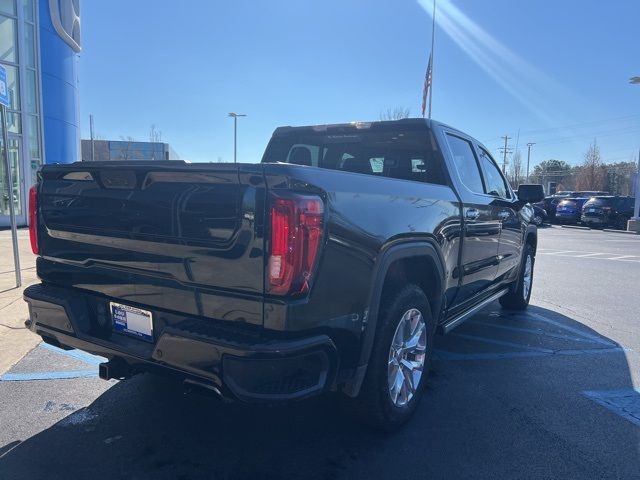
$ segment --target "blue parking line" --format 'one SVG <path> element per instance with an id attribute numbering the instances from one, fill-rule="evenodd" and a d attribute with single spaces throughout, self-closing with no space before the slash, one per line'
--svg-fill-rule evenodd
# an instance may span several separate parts
<path id="1" fill-rule="evenodd" d="M 595 402 L 620 416 L 634 424 L 640 427 L 640 389 L 630 389 L 609 390 L 601 391 L 586 391 L 582 392 L 585 396 Z"/>
<path id="2" fill-rule="evenodd" d="M 528 351 L 495 353 L 473 353 L 469 354 L 452 352 L 441 350 L 434 350 L 434 358 L 438 360 L 449 361 L 488 360 L 496 360 L 521 358 L 540 357 L 549 356 L 549 353 Z"/>
<path id="3" fill-rule="evenodd" d="M 435 359 L 445 361 L 463 361 L 486 360 L 495 360 L 539 357 L 562 356 L 594 355 L 603 354 L 622 353 L 632 351 L 622 347 L 615 347 L 613 348 L 598 348 L 590 349 L 568 350 L 550 351 L 546 352 L 534 351 L 506 352 L 496 353 L 460 353 L 441 350 L 434 350 Z"/>
<path id="4" fill-rule="evenodd" d="M 470 340 L 486 343 L 523 349 L 546 354 L 550 354 L 554 351 L 549 349 L 539 347 L 535 347 L 517 343 L 498 340 L 492 338 L 488 338 L 479 336 L 456 333 L 450 335 L 462 338 Z"/>
<path id="5" fill-rule="evenodd" d="M 539 329 L 532 329 L 521 327 L 514 327 L 505 325 L 479 321 L 469 322 L 469 325 L 479 325 L 517 332 L 528 333 L 565 340 L 589 343 L 601 344 L 601 342 L 588 338 L 582 336 L 576 337 L 549 332 Z"/>
<path id="6" fill-rule="evenodd" d="M 604 339 L 602 337 L 582 331 L 583 330 L 577 328 L 571 327 L 560 322 L 553 320 L 541 315 L 534 312 L 527 312 L 524 318 L 533 318 L 548 324 L 550 324 L 562 329 L 576 334 L 582 337 L 590 339 L 597 343 L 605 345 L 615 345 L 615 343 Z"/>
<path id="7" fill-rule="evenodd" d="M 64 371 L 42 372 L 14 373 L 7 373 L 1 376 L 0 377 L 0 381 L 25 381 L 44 380 L 65 379 L 78 378 L 97 377 L 98 373 L 97 370 L 75 370 L 73 371 Z"/>
<path id="8" fill-rule="evenodd" d="M 106 360 L 105 358 L 87 353 L 80 350 L 66 350 L 50 345 L 46 343 L 42 342 L 39 347 L 41 347 L 54 352 L 76 359 L 82 361 L 91 365 L 98 365 Z"/>

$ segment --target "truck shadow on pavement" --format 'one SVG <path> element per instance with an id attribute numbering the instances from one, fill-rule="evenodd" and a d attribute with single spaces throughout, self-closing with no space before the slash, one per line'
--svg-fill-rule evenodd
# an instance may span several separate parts
<path id="1" fill-rule="evenodd" d="M 640 395 L 632 386 L 626 349 L 570 318 L 536 306 L 524 313 L 508 313 L 492 305 L 447 337 L 437 337 L 437 350 L 427 392 L 411 424 L 394 434 L 375 433 L 355 423 L 340 407 L 335 394 L 280 407 L 249 407 L 222 403 L 205 397 L 183 394 L 178 383 L 144 374 L 116 384 L 85 408 L 17 445 L 0 458 L 0 477 L 9 479 L 36 478 L 181 478 L 262 479 L 407 478 L 631 478 L 639 472 Z M 74 389 L 82 388 L 83 382 L 100 382 L 87 378 L 71 380 Z M 33 403 L 45 403 L 47 398 L 32 398 Z"/>

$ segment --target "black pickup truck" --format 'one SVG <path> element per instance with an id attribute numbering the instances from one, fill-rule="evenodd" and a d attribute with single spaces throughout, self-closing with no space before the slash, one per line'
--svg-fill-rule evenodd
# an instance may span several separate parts
<path id="1" fill-rule="evenodd" d="M 508 309 L 525 309 L 530 298 L 537 237 L 529 203 L 543 199 L 540 185 L 523 185 L 514 193 L 486 148 L 466 134 L 436 121 L 408 119 L 396 121 L 277 128 L 260 164 L 190 164 L 182 161 L 77 163 L 43 166 L 30 193 L 30 234 L 41 283 L 25 289 L 30 315 L 27 326 L 47 343 L 64 348 L 78 348 L 108 358 L 99 368 L 100 377 L 122 379 L 143 371 L 176 374 L 192 387 L 207 389 L 224 398 L 250 402 L 274 402 L 305 398 L 328 390 L 341 392 L 356 414 L 372 424 L 389 429 L 409 419 L 424 390 L 436 331 L 446 333 L 496 298 Z"/>

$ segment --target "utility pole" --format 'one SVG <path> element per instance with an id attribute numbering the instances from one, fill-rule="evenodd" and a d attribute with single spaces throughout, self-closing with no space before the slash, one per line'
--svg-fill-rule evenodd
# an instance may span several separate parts
<path id="1" fill-rule="evenodd" d="M 92 114 L 90 114 L 90 129 L 91 149 L 91 162 L 95 161 L 94 135 L 94 118 Z"/>
<path id="2" fill-rule="evenodd" d="M 233 112 L 229 112 L 228 116 L 233 118 L 234 120 L 234 163 L 237 163 L 237 118 L 240 117 L 245 117 L 248 115 L 244 114 L 238 114 Z"/>
<path id="3" fill-rule="evenodd" d="M 507 154 L 511 152 L 511 149 L 508 148 L 508 140 L 512 138 L 507 135 L 500 137 L 504 139 L 504 146 L 505 147 L 501 148 L 503 155 L 503 163 L 502 168 L 503 174 L 507 175 L 506 174 L 507 156 Z"/>
<path id="4" fill-rule="evenodd" d="M 531 147 L 536 144 L 533 142 L 529 142 L 528 144 L 527 142 L 528 152 L 527 160 L 526 179 L 526 183 L 529 183 L 529 175 L 530 161 Z"/>

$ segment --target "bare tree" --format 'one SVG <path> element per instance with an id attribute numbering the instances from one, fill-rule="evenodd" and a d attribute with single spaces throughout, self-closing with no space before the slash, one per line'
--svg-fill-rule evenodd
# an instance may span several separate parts
<path id="1" fill-rule="evenodd" d="M 576 182 L 576 188 L 579 190 L 604 190 L 606 179 L 606 171 L 603 165 L 599 147 L 594 138 L 594 142 L 589 147 L 584 157 L 584 161 L 577 173 Z"/>
<path id="2" fill-rule="evenodd" d="M 162 133 L 160 130 L 156 129 L 156 125 L 152 124 L 150 128 L 149 137 L 149 141 L 153 143 L 160 143 L 162 140 Z"/>
<path id="3" fill-rule="evenodd" d="M 522 163 L 521 152 L 518 150 L 514 155 L 512 159 L 508 176 L 508 180 L 513 188 L 517 188 L 522 180 Z"/>
<path id="4" fill-rule="evenodd" d="M 130 159 L 132 153 L 131 148 L 131 144 L 136 141 L 133 137 L 129 136 L 120 136 L 120 140 L 123 142 L 127 142 L 125 148 L 121 150 L 118 160 L 123 160 L 125 161 Z"/>
<path id="5" fill-rule="evenodd" d="M 398 120 L 410 117 L 410 108 L 396 107 L 394 108 L 388 108 L 380 113 L 379 118 L 381 121 Z"/>

